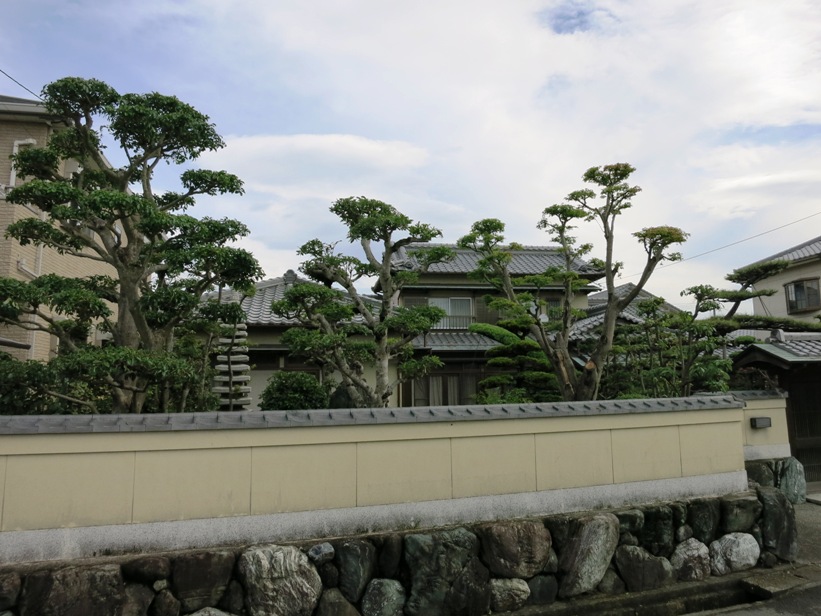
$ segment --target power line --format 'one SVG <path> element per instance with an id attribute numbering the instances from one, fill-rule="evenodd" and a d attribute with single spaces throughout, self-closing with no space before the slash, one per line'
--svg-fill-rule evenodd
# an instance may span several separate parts
<path id="1" fill-rule="evenodd" d="M 817 212 L 815 213 L 794 221 L 782 225 L 743 239 L 731 243 L 690 257 L 685 258 L 678 262 L 681 262 L 691 260 L 724 249 L 762 236 L 804 221 L 815 216 L 818 216 L 821 212 Z"/>
<path id="2" fill-rule="evenodd" d="M 41 96 L 37 94 L 24 85 L 16 79 L 0 68 L 0 73 L 1 73 L 12 81 L 19 86 L 37 98 L 37 99 L 42 100 Z"/>
<path id="3" fill-rule="evenodd" d="M 662 267 L 667 268 L 685 261 L 689 261 L 739 244 L 768 234 L 809 219 L 816 216 L 821 215 L 820 211 L 799 219 L 745 238 L 730 243 L 701 253 L 664 264 Z M 641 275 L 641 272 L 627 276 L 622 276 L 619 278 L 632 278 Z"/>

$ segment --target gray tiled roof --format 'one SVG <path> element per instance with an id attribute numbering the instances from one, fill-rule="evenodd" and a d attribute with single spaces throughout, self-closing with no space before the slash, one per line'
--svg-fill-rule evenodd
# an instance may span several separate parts
<path id="1" fill-rule="evenodd" d="M 800 261 L 816 257 L 821 257 L 821 236 L 819 236 L 770 256 L 752 263 L 754 264 L 765 263 L 774 260 Z"/>
<path id="2" fill-rule="evenodd" d="M 253 297 L 241 297 L 241 305 L 247 316 L 246 323 L 251 326 L 277 326 L 288 327 L 300 324 L 298 320 L 281 317 L 271 312 L 271 303 L 284 299 L 287 289 L 297 283 L 305 283 L 318 284 L 308 279 L 299 277 L 291 270 L 287 270 L 284 276 L 263 281 L 256 284 L 256 292 Z M 238 301 L 238 296 L 230 293 L 223 297 L 224 302 Z M 210 292 L 203 299 L 214 298 L 216 294 Z M 345 295 L 340 291 L 341 296 L 346 299 Z"/>
<path id="3" fill-rule="evenodd" d="M 607 299 L 607 291 L 603 290 L 588 295 L 588 302 L 591 308 L 597 305 L 606 303 Z M 621 297 L 631 292 L 637 286 L 633 283 L 625 283 L 615 287 L 614 292 L 616 296 Z M 632 303 L 636 303 L 658 297 L 642 288 Z M 673 305 L 665 301 L 663 305 L 662 310 L 666 312 L 677 312 L 680 310 Z"/>
<path id="4" fill-rule="evenodd" d="M 571 328 L 571 339 L 585 338 L 593 334 L 595 330 L 603 324 L 607 298 L 607 290 L 588 295 L 588 300 L 590 305 L 587 311 L 587 316 L 576 321 Z M 639 312 L 638 303 L 657 297 L 642 288 L 637 296 L 619 315 L 619 319 L 634 324 L 643 323 L 645 319 Z M 632 283 L 625 283 L 614 289 L 616 295 L 620 297 L 626 295 L 636 286 Z M 671 304 L 664 302 L 661 308 L 662 312 L 679 312 L 680 310 Z"/>
<path id="5" fill-rule="evenodd" d="M 571 326 L 570 338 L 575 339 L 586 338 L 592 335 L 597 328 L 602 326 L 604 319 L 604 315 L 605 311 L 603 306 L 597 307 L 593 310 L 588 310 L 588 316 L 579 319 Z M 634 324 L 644 323 L 644 319 L 639 315 L 636 307 L 632 304 L 627 307 L 619 314 L 619 318 L 624 321 Z"/>
<path id="6" fill-rule="evenodd" d="M 781 340 L 770 338 L 767 342 L 755 343 L 744 348 L 734 359 L 735 365 L 745 365 L 762 361 L 766 363 L 786 368 L 793 364 L 815 364 L 821 362 L 821 334 L 803 332 L 805 333 L 780 333 Z"/>
<path id="7" fill-rule="evenodd" d="M 788 397 L 788 393 L 786 391 L 777 389 L 772 389 L 768 390 L 734 390 L 730 393 L 736 398 L 742 400 L 784 399 Z M 701 393 L 693 395 L 706 395 L 713 396 L 722 394 L 710 393 Z"/>
<path id="8" fill-rule="evenodd" d="M 783 342 L 772 342 L 771 345 L 799 358 L 812 358 L 821 360 L 821 339 L 816 340 L 787 340 Z"/>
<path id="9" fill-rule="evenodd" d="M 284 318 L 272 313 L 271 308 L 272 302 L 282 300 L 287 289 L 295 283 L 307 283 L 312 281 L 295 275 L 290 269 L 284 276 L 263 281 L 256 285 L 256 294 L 252 297 L 244 297 L 241 303 L 243 309 L 247 315 L 246 324 L 251 325 L 271 325 L 290 326 L 298 324 L 298 320 Z"/>
<path id="10" fill-rule="evenodd" d="M 471 332 L 438 332 L 434 331 L 423 336 L 419 336 L 412 341 L 413 347 L 428 349 L 435 351 L 486 351 L 499 345 L 499 343 L 492 339 L 480 334 Z"/>
<path id="11" fill-rule="evenodd" d="M 199 430 L 284 428 L 322 426 L 445 422 L 592 415 L 607 415 L 740 408 L 745 404 L 731 395 L 717 395 L 685 398 L 519 404 L 363 409 L 348 409 L 285 411 L 254 411 L 140 415 L 0 416 L 0 434 L 116 433 L 121 432 L 195 431 Z"/>
<path id="12" fill-rule="evenodd" d="M 520 249 L 512 251 L 512 258 L 509 268 L 512 275 L 520 275 L 541 274 L 551 267 L 563 267 L 564 259 L 557 246 L 524 246 Z M 399 268 L 404 264 L 412 265 L 414 251 L 431 246 L 446 246 L 452 249 L 456 255 L 452 260 L 432 265 L 427 272 L 435 274 L 467 274 L 475 270 L 480 257 L 472 250 L 460 248 L 453 244 L 426 244 L 421 243 L 410 245 L 395 255 L 394 261 Z M 598 277 L 601 273 L 582 260 L 576 260 L 574 264 L 576 268 L 580 273 Z"/>

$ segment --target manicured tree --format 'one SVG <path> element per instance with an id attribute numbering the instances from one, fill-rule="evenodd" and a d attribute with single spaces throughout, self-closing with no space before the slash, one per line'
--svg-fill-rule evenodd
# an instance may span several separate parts
<path id="1" fill-rule="evenodd" d="M 8 193 L 8 202 L 39 207 L 45 216 L 21 219 L 9 226 L 7 234 L 25 245 L 30 243 L 108 266 L 110 275 L 75 280 L 56 276 L 42 277 L 28 283 L 0 280 L 0 322 L 46 331 L 60 338 L 61 353 L 78 352 L 73 369 L 108 386 L 114 412 L 139 413 L 152 394 L 160 410 L 172 410 L 170 391 L 176 388 L 184 403 L 191 389 L 181 382 L 198 383 L 196 365 L 174 352 L 176 334 L 204 315 L 231 323 L 241 320 L 235 305 L 200 306 L 200 295 L 213 288 L 228 287 L 249 293 L 262 272 L 250 252 L 230 245 L 249 231 L 242 223 L 231 219 L 195 218 L 187 213 L 197 195 L 241 194 L 242 181 L 228 172 L 189 168 L 180 174 L 181 191 L 156 192 L 151 182 L 160 163 L 181 165 L 197 158 L 202 152 L 219 149 L 225 145 L 206 116 L 174 97 L 157 94 L 120 94 L 106 84 L 95 79 L 64 78 L 46 86 L 42 94 L 48 112 L 63 119 L 68 128 L 55 132 L 45 147 L 24 150 L 12 158 L 18 174 L 30 180 Z M 85 347 L 73 332 L 96 325 L 110 333 L 111 344 L 102 349 Z M 103 155 L 104 130 L 120 149 L 125 164 L 114 168 Z M 60 172 L 62 161 L 79 162 L 77 170 L 64 176 Z"/>
<path id="2" fill-rule="evenodd" d="M 602 384 L 603 392 L 609 397 L 657 397 L 688 396 L 697 391 L 725 391 L 730 379 L 731 361 L 714 352 L 724 345 L 724 335 L 713 320 L 696 318 L 703 312 L 712 310 L 711 303 L 698 301 L 693 312 L 662 310 L 663 298 L 654 298 L 638 303 L 637 310 L 643 321 L 638 324 L 623 325 L 618 328 L 613 351 L 606 366 Z"/>
<path id="3" fill-rule="evenodd" d="M 561 400 L 557 380 L 548 361 L 538 345 L 533 339 L 526 337 L 526 332 L 514 332 L 497 325 L 485 323 L 475 323 L 470 326 L 470 331 L 481 334 L 497 341 L 499 345 L 485 352 L 488 359 L 486 365 L 490 374 L 478 383 L 479 393 L 477 403 L 493 403 L 540 402 Z"/>
<path id="4" fill-rule="evenodd" d="M 564 266 L 552 269 L 539 276 L 513 277 L 509 270 L 512 246 L 504 246 L 504 223 L 495 219 L 485 219 L 474 224 L 469 234 L 460 239 L 459 245 L 475 250 L 480 256 L 477 275 L 494 285 L 502 296 L 494 304 L 528 327 L 530 334 L 538 343 L 556 373 L 564 400 L 589 400 L 597 398 L 603 368 L 613 345 L 616 321 L 620 312 L 632 302 L 645 285 L 659 263 L 680 258 L 678 253 L 668 251 L 671 246 L 685 241 L 688 235 L 674 226 L 649 227 L 634 233 L 646 252 L 646 260 L 639 280 L 631 291 L 624 295 L 617 295 L 615 280 L 622 264 L 615 260 L 615 223 L 620 214 L 632 206 L 632 199 L 641 189 L 626 182 L 635 169 L 628 164 L 618 163 L 589 169 L 582 178 L 597 188 L 574 191 L 566 197 L 566 202 L 545 208 L 538 226 L 551 234 L 551 240 L 558 244 L 565 260 Z M 605 258 L 590 262 L 603 274 L 607 295 L 606 306 L 599 336 L 592 346 L 586 364 L 580 372 L 576 370 L 570 347 L 571 327 L 580 314 L 573 309 L 572 302 L 578 290 L 585 282 L 574 265 L 593 248 L 588 244 L 578 245 L 571 233 L 578 221 L 597 222 L 603 233 Z M 562 306 L 555 319 L 543 320 L 544 307 L 540 306 L 539 291 L 547 286 L 558 284 L 563 290 Z M 521 292 L 522 287 L 536 288 L 536 293 Z"/>
<path id="5" fill-rule="evenodd" d="M 348 228 L 348 241 L 359 244 L 363 256 L 359 258 L 338 252 L 336 243 L 326 244 L 316 238 L 304 244 L 297 253 L 308 258 L 301 266 L 301 271 L 316 282 L 296 284 L 287 291 L 284 299 L 273 304 L 272 310 L 281 316 L 298 319 L 302 325 L 286 332 L 284 339 L 293 353 L 307 357 L 340 380 L 355 407 L 386 407 L 398 384 L 423 375 L 442 363 L 434 356 L 414 357 L 411 342 L 416 336 L 426 333 L 445 315 L 443 310 L 430 306 L 398 307 L 399 294 L 405 285 L 413 282 L 432 265 L 450 259 L 452 251 L 441 245 L 414 251 L 414 261 L 405 268 L 395 268 L 394 255 L 411 243 L 428 242 L 440 236 L 442 232 L 427 224 L 415 222 L 387 203 L 362 197 L 337 200 L 330 209 Z M 365 296 L 356 286 L 368 279 L 375 279 L 375 297 Z M 395 361 L 397 370 L 394 376 L 390 367 Z"/>
<path id="6" fill-rule="evenodd" d="M 607 364 L 604 386 L 608 396 L 686 396 L 696 391 L 724 391 L 730 382 L 732 366 L 729 356 L 748 340 L 728 340 L 727 334 L 742 328 L 759 329 L 777 328 L 805 331 L 814 326 L 794 319 L 772 319 L 736 314 L 741 302 L 757 297 L 773 295 L 775 290 L 753 288 L 757 283 L 782 271 L 789 265 L 789 261 L 779 260 L 749 266 L 735 270 L 724 278 L 741 286 L 736 290 L 718 289 L 710 285 L 698 285 L 685 289 L 681 294 L 694 300 L 694 310 L 672 312 L 660 310 L 664 302 L 660 297 L 638 304 L 638 311 L 643 320 L 641 324 L 622 326 L 617 334 L 615 351 Z M 724 316 L 715 313 L 724 305 L 730 305 Z M 712 313 L 713 317 L 701 318 Z"/>
<path id="7" fill-rule="evenodd" d="M 791 263 L 787 260 L 775 260 L 767 262 L 749 265 L 735 270 L 724 278 L 729 281 L 739 285 L 741 289 L 733 290 L 721 290 L 716 293 L 716 300 L 731 305 L 724 317 L 732 318 L 743 301 L 757 297 L 774 295 L 778 291 L 770 289 L 753 290 L 756 284 L 785 270 Z"/>
<path id="8" fill-rule="evenodd" d="M 260 398 L 260 406 L 262 410 L 282 410 L 321 409 L 328 408 L 329 398 L 328 389 L 312 374 L 300 372 L 277 371 L 270 377 L 267 385 Z"/>

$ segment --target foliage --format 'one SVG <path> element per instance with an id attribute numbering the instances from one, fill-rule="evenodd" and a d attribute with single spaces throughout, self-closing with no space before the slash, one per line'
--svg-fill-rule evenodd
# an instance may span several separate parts
<path id="1" fill-rule="evenodd" d="M 444 312 L 434 306 L 397 307 L 400 293 L 404 286 L 413 282 L 432 265 L 450 258 L 452 252 L 444 246 L 434 246 L 414 252 L 415 261 L 402 269 L 394 267 L 393 256 L 411 243 L 428 242 L 442 234 L 439 230 L 427 224 L 415 222 L 387 203 L 363 197 L 352 197 L 337 200 L 330 209 L 348 228 L 348 241 L 359 244 L 363 257 L 354 257 L 337 251 L 337 243 L 327 244 L 315 239 L 304 244 L 297 253 L 306 258 L 300 269 L 315 283 L 299 283 L 288 289 L 283 300 L 272 303 L 272 309 L 277 315 L 298 320 L 302 326 L 288 330 L 283 338 L 292 353 L 306 357 L 337 378 L 356 407 L 385 407 L 399 383 L 423 375 L 442 363 L 434 356 L 414 357 L 411 342 L 416 336 L 426 333 L 444 316 Z M 368 278 L 376 278 L 375 297 L 364 296 L 356 286 Z M 389 365 L 395 359 L 398 363 L 397 377 L 391 375 Z M 368 374 L 367 367 L 372 367 L 373 377 Z"/>
<path id="2" fill-rule="evenodd" d="M 55 382 L 55 375 L 48 365 L 41 362 L 16 360 L 6 353 L 0 352 L 0 413 L 7 415 L 44 414 L 82 412 L 82 407 L 73 405 L 47 394 L 48 388 L 58 386 Z"/>
<path id="3" fill-rule="evenodd" d="M 501 296 L 490 303 L 507 314 L 506 327 L 523 328 L 535 339 L 557 376 L 562 396 L 564 400 L 588 400 L 597 398 L 603 368 L 612 348 L 617 317 L 621 311 L 635 299 L 659 263 L 680 259 L 680 255 L 669 250 L 671 246 L 684 242 L 688 235 L 676 227 L 665 226 L 645 228 L 633 234 L 645 250 L 646 260 L 639 281 L 627 295 L 615 295 L 615 278 L 622 266 L 615 258 L 615 224 L 619 215 L 632 206 L 632 199 L 641 189 L 626 182 L 635 169 L 627 163 L 588 168 L 582 179 L 599 190 L 585 189 L 571 192 L 562 203 L 545 208 L 537 226 L 550 234 L 550 239 L 558 244 L 564 261 L 561 267 L 552 268 L 539 276 L 513 276 L 508 269 L 516 244 L 504 246 L 504 223 L 493 218 L 474 223 L 469 234 L 459 239 L 459 246 L 475 250 L 480 256 L 476 275 L 494 286 Z M 577 373 L 570 347 L 570 331 L 579 314 L 573 307 L 574 296 L 587 281 L 579 272 L 580 260 L 591 252 L 592 244 L 578 244 L 572 233 L 579 222 L 594 222 L 602 229 L 604 241 L 604 259 L 589 260 L 597 271 L 588 270 L 587 275 L 603 276 L 608 297 L 600 336 L 593 344 L 584 369 Z M 562 295 L 561 307 L 551 314 L 544 298 L 544 290 L 560 288 Z"/>
<path id="4" fill-rule="evenodd" d="M 783 271 L 789 266 L 789 260 L 774 260 L 768 262 L 749 265 L 735 270 L 726 276 L 725 279 L 739 285 L 740 289 L 731 291 L 719 290 L 714 298 L 719 302 L 731 304 L 726 314 L 724 318 L 732 318 L 743 301 L 757 297 L 774 295 L 776 291 L 771 289 L 753 290 L 757 283 Z"/>
<path id="5" fill-rule="evenodd" d="M 523 334 L 516 334 L 502 327 L 485 323 L 476 323 L 470 326 L 470 331 L 484 335 L 501 343 L 487 352 L 488 360 L 486 365 L 491 375 L 478 383 L 479 391 L 475 400 L 479 403 L 515 403 L 557 401 L 561 399 L 556 377 L 537 343 Z"/>
<path id="6" fill-rule="evenodd" d="M 261 395 L 260 404 L 262 410 L 280 410 L 321 409 L 328 408 L 329 400 L 329 391 L 314 375 L 304 372 L 277 371 L 269 378 L 268 383 Z"/>
<path id="7" fill-rule="evenodd" d="M 737 337 L 730 340 L 727 335 L 740 329 L 787 329 L 796 331 L 821 330 L 821 326 L 793 319 L 740 315 L 736 313 L 742 302 L 757 297 L 772 295 L 775 291 L 767 289 L 752 290 L 760 281 L 781 272 L 788 265 L 788 261 L 773 261 L 737 269 L 727 275 L 726 280 L 739 284 L 741 288 L 734 290 L 718 289 L 710 285 L 695 285 L 684 290 L 680 295 L 692 297 L 696 305 L 691 313 L 663 311 L 664 300 L 657 298 L 640 303 L 638 308 L 643 324 L 622 326 L 617 333 L 614 351 L 607 365 L 602 387 L 608 397 L 643 397 L 686 396 L 695 391 L 725 391 L 734 379 L 737 385 L 746 379 L 750 382 L 761 383 L 759 375 L 752 371 L 746 371 L 746 376 L 732 375 L 732 355 L 756 340 L 752 337 Z M 714 313 L 724 305 L 729 306 L 726 314 L 700 318 L 704 314 Z"/>
<path id="8" fill-rule="evenodd" d="M 623 324 L 617 330 L 613 350 L 606 366 L 601 387 L 603 396 L 610 398 L 687 396 L 696 391 L 723 391 L 727 389 L 732 365 L 727 355 L 715 352 L 726 347 L 727 341 L 717 330 L 713 320 L 696 318 L 698 311 L 692 314 L 686 312 L 664 310 L 664 299 L 652 298 L 638 304 L 638 312 L 642 319 L 640 324 Z"/>
<path id="9" fill-rule="evenodd" d="M 262 272 L 252 254 L 230 244 L 249 232 L 242 223 L 229 219 L 194 218 L 186 213 L 198 195 L 241 194 L 243 185 L 237 177 L 224 171 L 189 169 L 180 174 L 181 191 L 156 194 L 151 183 L 158 164 L 183 164 L 225 145 L 206 116 L 176 98 L 155 93 L 122 95 L 106 84 L 95 79 L 64 78 L 46 86 L 42 93 L 48 112 L 62 118 L 66 127 L 55 132 L 44 148 L 25 149 L 12 158 L 19 175 L 29 180 L 9 193 L 8 202 L 38 206 L 46 216 L 22 219 L 10 225 L 6 234 L 24 245 L 35 244 L 106 266 L 110 275 L 73 279 L 50 275 L 25 283 L 0 279 L 0 322 L 45 331 L 59 338 L 68 373 L 106 387 L 113 412 L 184 410 L 190 402 L 205 403 L 209 399 L 204 373 L 210 341 L 194 353 L 192 344 L 176 345 L 175 340 L 200 328 L 203 315 L 233 324 L 240 318 L 234 306 L 213 300 L 203 309 L 199 297 L 206 291 L 227 286 L 249 294 Z M 103 348 L 85 348 L 75 332 L 96 326 L 110 334 L 111 344 Z M 102 155 L 103 129 L 118 144 L 127 163 L 114 169 Z M 80 164 L 76 172 L 61 174 L 62 162 L 71 159 Z M 101 409 L 95 389 L 94 409 Z"/>

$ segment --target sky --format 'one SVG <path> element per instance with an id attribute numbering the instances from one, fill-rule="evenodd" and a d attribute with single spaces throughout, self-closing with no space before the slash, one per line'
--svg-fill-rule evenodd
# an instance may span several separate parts
<path id="1" fill-rule="evenodd" d="M 338 197 L 365 196 L 386 201 L 412 218 L 440 228 L 445 242 L 456 242 L 476 220 L 491 217 L 505 221 L 509 240 L 533 246 L 551 243 L 536 226 L 543 209 L 584 186 L 581 175 L 590 167 L 625 161 L 637 168 L 630 181 L 643 189 L 617 224 L 616 257 L 625 263 L 618 283 L 637 282 L 645 254 L 631 234 L 647 226 L 674 225 L 690 233 L 681 262 L 658 269 L 646 289 L 685 309 L 691 306 L 680 290 L 696 284 L 723 286 L 726 273 L 821 234 L 821 2 L 806 0 L 310 0 L 5 0 L 0 68 L 35 93 L 54 79 L 72 76 L 101 78 L 120 92 L 173 94 L 208 115 L 228 145 L 197 160 L 198 167 L 230 170 L 245 181 L 245 195 L 201 200 L 192 215 L 240 218 L 252 231 L 240 244 L 253 252 L 270 278 L 299 267 L 298 246 L 311 239 L 344 242 L 345 229 L 328 209 Z M 578 239 L 594 243 L 593 256 L 603 257 L 601 231 L 592 222 L 577 229 Z M 0 94 L 32 98 L 22 87 L 0 74 Z M 172 175 L 164 174 L 159 188 L 175 189 Z"/>

